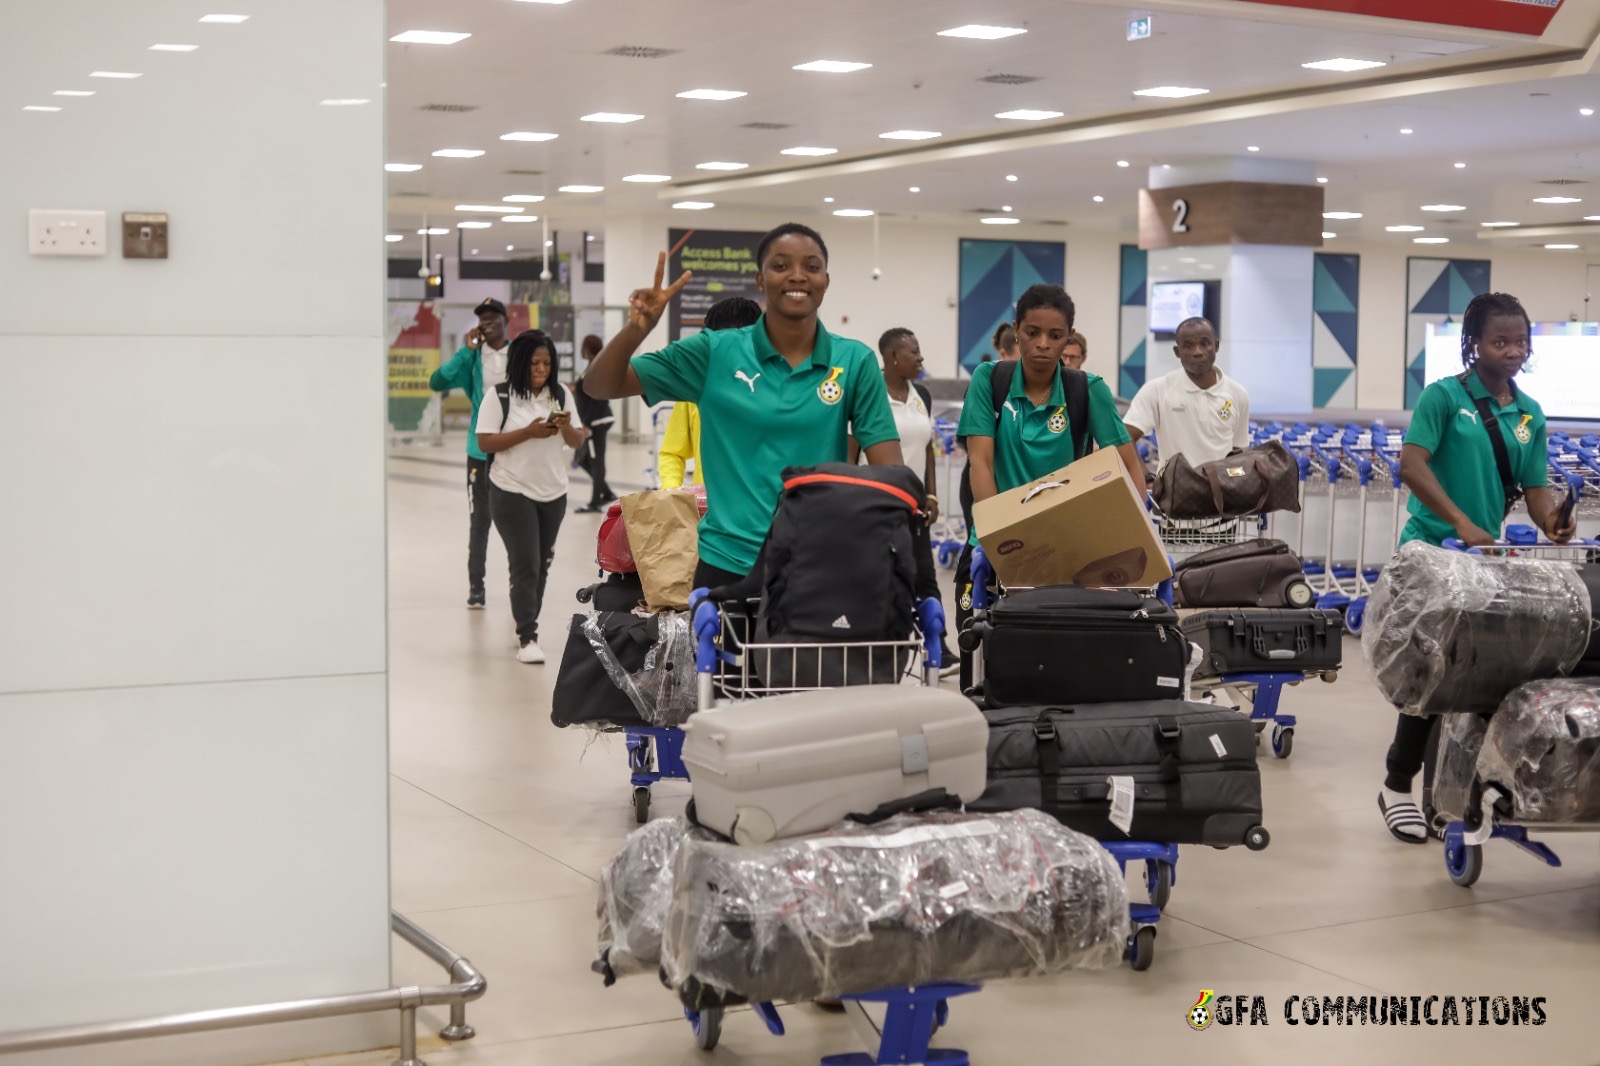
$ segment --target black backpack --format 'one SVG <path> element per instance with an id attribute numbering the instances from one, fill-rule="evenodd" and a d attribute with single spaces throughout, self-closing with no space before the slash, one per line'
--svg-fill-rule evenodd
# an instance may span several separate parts
<path id="1" fill-rule="evenodd" d="M 1069 429 L 1072 435 L 1075 458 L 1083 458 L 1088 452 L 1090 429 L 1088 411 L 1088 384 L 1085 372 L 1063 365 L 1059 368 L 1066 404 Z M 1001 416 L 1018 366 L 1017 359 L 995 363 L 991 379 L 991 388 L 994 413 L 997 423 Z M 971 508 L 974 501 L 971 486 L 969 464 L 963 468 L 959 489 L 962 511 L 968 529 L 972 528 Z"/>

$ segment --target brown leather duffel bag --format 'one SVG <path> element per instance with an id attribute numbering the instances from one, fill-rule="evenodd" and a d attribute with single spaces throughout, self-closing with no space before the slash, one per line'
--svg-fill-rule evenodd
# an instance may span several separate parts
<path id="1" fill-rule="evenodd" d="M 1279 441 L 1270 442 L 1194 468 L 1181 453 L 1170 460 L 1158 476 L 1153 492 L 1156 505 L 1171 519 L 1189 519 L 1242 517 L 1278 511 L 1300 512 L 1298 465 L 1292 453 Z"/>

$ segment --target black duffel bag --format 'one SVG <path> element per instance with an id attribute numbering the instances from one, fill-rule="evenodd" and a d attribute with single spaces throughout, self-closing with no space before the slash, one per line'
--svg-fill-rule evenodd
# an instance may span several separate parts
<path id="1" fill-rule="evenodd" d="M 584 625 L 591 615 L 574 614 L 551 698 L 551 720 L 556 726 L 589 725 L 619 727 L 643 727 L 647 725 L 632 701 L 613 681 L 584 631 Z M 657 616 L 639 616 L 624 612 L 602 612 L 595 617 L 612 651 L 623 668 L 631 674 L 643 670 L 647 653 L 659 638 Z"/>
<path id="2" fill-rule="evenodd" d="M 1298 460 L 1280 441 L 1271 441 L 1195 467 L 1180 453 L 1167 462 L 1158 476 L 1152 494 L 1157 507 L 1170 518 L 1184 520 L 1254 516 L 1277 511 L 1300 512 Z"/>

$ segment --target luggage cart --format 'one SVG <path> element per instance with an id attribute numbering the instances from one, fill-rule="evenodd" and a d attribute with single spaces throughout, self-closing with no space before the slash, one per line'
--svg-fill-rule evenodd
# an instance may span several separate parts
<path id="1" fill-rule="evenodd" d="M 1481 876 L 1483 865 L 1483 845 L 1493 839 L 1506 840 L 1552 867 L 1561 867 L 1561 859 L 1550 846 L 1528 837 L 1530 829 L 1542 832 L 1600 832 L 1600 825 L 1522 825 L 1501 816 L 1500 800 L 1510 800 L 1494 785 L 1482 788 L 1478 810 L 1466 813 L 1465 819 L 1447 822 L 1444 831 L 1444 859 L 1447 872 L 1452 882 L 1461 887 L 1472 887 Z M 1487 553 L 1548 561 L 1564 561 L 1576 564 L 1600 560 L 1600 541 L 1575 539 L 1566 545 L 1557 545 L 1546 542 L 1527 542 L 1527 538 L 1519 536 L 1487 548 L 1467 548 L 1463 541 L 1451 538 L 1442 543 L 1446 549 L 1482 554 Z M 1513 527 L 1507 529 L 1519 533 L 1531 527 Z"/>
<path id="2" fill-rule="evenodd" d="M 1216 703 L 1220 692 L 1231 699 L 1249 704 L 1248 717 L 1256 724 L 1258 743 L 1269 722 L 1271 726 L 1270 744 L 1274 757 L 1285 760 L 1292 753 L 1297 717 L 1280 711 L 1283 689 L 1317 677 L 1329 682 L 1336 679 L 1336 671 L 1311 673 L 1301 672 L 1246 672 L 1193 680 L 1193 691 L 1209 702 Z M 1243 713 L 1244 709 L 1239 702 L 1230 702 L 1230 706 Z"/>
<path id="3" fill-rule="evenodd" d="M 932 489 L 941 501 L 941 516 L 931 531 L 932 546 L 937 566 L 943 569 L 954 568 L 969 534 L 960 503 L 961 471 L 966 465 L 966 453 L 956 435 L 957 423 L 947 418 L 937 418 L 934 423 L 933 442 L 936 454 L 935 474 L 937 483 Z"/>
<path id="4" fill-rule="evenodd" d="M 706 590 L 696 590 L 690 597 L 696 637 L 699 707 L 703 710 L 726 702 L 820 688 L 828 653 L 836 653 L 841 677 L 848 681 L 852 653 L 866 649 L 868 677 L 885 656 L 902 682 L 915 680 L 928 687 L 938 686 L 944 625 L 942 607 L 936 598 L 918 603 L 916 628 L 908 640 L 859 643 L 795 644 L 756 643 L 752 639 L 753 611 L 724 611 L 723 606 L 709 599 Z M 948 1020 L 948 999 L 981 990 L 982 985 L 945 983 L 842 995 L 848 1017 L 870 1052 L 825 1056 L 821 1066 L 898 1066 L 913 1063 L 968 1066 L 966 1051 L 929 1048 L 933 1033 Z M 759 663 L 771 664 L 773 656 L 790 656 L 790 678 L 798 683 L 802 658 L 817 658 L 817 685 L 793 684 L 775 687 L 760 675 Z M 719 1043 L 725 1007 L 713 1007 L 698 1011 L 684 1009 L 699 1048 L 710 1051 Z M 783 1036 L 784 1026 L 773 1003 L 756 1003 L 753 1008 L 774 1035 Z M 885 1018 L 881 1027 L 861 1005 L 869 1002 L 885 1004 Z"/>

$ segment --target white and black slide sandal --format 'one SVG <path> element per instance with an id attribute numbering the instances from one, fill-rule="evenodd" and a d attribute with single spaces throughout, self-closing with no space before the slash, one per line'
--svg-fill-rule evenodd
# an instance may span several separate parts
<path id="1" fill-rule="evenodd" d="M 1415 802 L 1408 799 L 1391 804 L 1386 801 L 1381 791 L 1378 797 L 1378 804 L 1383 815 L 1389 832 L 1395 839 L 1408 844 L 1427 844 L 1430 839 L 1428 825 Z M 1406 832 L 1409 828 L 1416 832 Z"/>

